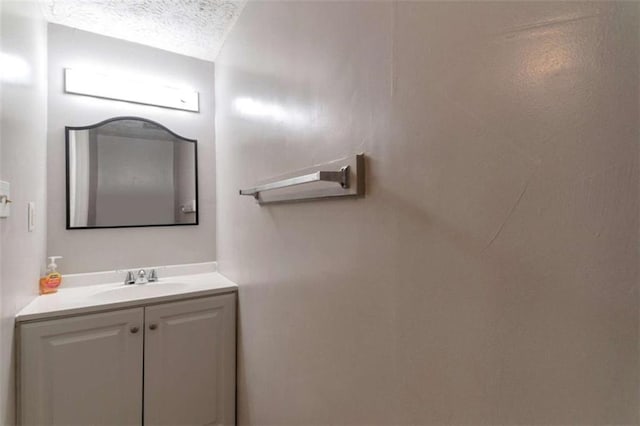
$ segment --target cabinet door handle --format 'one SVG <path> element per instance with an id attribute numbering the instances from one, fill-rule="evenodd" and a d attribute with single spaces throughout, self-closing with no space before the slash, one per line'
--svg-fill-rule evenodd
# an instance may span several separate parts
<path id="1" fill-rule="evenodd" d="M 130 328 L 130 332 L 133 334 L 137 333 L 139 331 L 139 327 L 135 326 L 134 326 Z"/>
<path id="2" fill-rule="evenodd" d="M 153 323 L 149 325 L 149 329 L 152 330 L 158 329 L 157 328 L 157 324 Z"/>

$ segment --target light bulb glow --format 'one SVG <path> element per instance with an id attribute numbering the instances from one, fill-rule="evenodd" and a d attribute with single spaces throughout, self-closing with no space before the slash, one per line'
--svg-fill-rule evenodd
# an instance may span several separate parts
<path id="1" fill-rule="evenodd" d="M 291 108 L 285 108 L 278 104 L 264 101 L 249 97 L 239 97 L 234 100 L 233 105 L 236 112 L 245 117 L 269 121 L 291 125 L 299 125 L 303 124 L 307 121 L 305 115 L 299 110 Z"/>
<path id="2" fill-rule="evenodd" d="M 4 52 L 0 52 L 0 80 L 4 83 L 20 85 L 28 85 L 31 81 L 31 74 L 32 74 L 30 65 L 22 57 Z"/>

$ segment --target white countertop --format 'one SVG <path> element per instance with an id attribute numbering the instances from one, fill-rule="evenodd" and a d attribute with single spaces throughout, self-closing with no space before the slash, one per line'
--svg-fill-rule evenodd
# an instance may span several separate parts
<path id="1" fill-rule="evenodd" d="M 16 322 L 20 322 L 53 318 L 63 316 L 81 314 L 146 305 L 151 304 L 212 295 L 237 291 L 237 285 L 217 272 L 202 273 L 161 278 L 157 283 L 137 284 L 125 286 L 120 282 L 64 288 L 64 278 L 60 289 L 57 293 L 39 296 L 18 313 L 16 317 Z"/>

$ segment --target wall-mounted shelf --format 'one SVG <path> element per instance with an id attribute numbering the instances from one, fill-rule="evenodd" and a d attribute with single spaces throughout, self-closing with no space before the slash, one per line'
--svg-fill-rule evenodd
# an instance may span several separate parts
<path id="1" fill-rule="evenodd" d="M 271 179 L 270 181 L 254 187 L 240 190 L 238 194 L 253 196 L 259 204 L 264 204 L 315 200 L 339 197 L 346 197 L 363 196 L 365 187 L 364 180 L 364 154 L 359 154 L 346 158 L 319 165 L 277 178 Z"/>

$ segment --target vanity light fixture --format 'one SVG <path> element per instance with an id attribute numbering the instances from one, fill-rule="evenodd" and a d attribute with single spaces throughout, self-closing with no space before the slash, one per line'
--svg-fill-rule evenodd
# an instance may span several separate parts
<path id="1" fill-rule="evenodd" d="M 88 70 L 65 68 L 65 92 L 69 93 L 150 105 L 195 112 L 199 112 L 199 95 L 197 91 L 166 86 L 142 79 L 132 79 Z"/>

